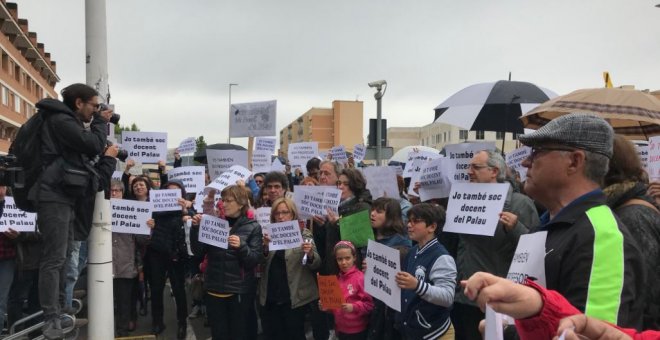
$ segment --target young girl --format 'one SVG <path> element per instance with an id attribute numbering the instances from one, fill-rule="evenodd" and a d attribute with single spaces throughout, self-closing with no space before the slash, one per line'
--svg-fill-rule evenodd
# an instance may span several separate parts
<path id="1" fill-rule="evenodd" d="M 353 244 L 348 241 L 339 241 L 334 248 L 334 252 L 339 270 L 338 278 L 341 289 L 344 296 L 345 302 L 339 310 L 331 310 L 335 318 L 335 328 L 336 334 L 340 340 L 362 340 L 367 338 L 367 329 L 370 314 L 373 308 L 373 304 L 372 297 L 365 292 L 364 287 L 364 276 L 362 272 L 358 270 L 355 264 L 356 258 L 356 250 Z M 322 305 L 320 309 L 325 310 Z"/>

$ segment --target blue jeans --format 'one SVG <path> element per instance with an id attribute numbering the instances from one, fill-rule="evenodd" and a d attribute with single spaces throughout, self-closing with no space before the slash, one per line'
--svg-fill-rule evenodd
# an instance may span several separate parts
<path id="1" fill-rule="evenodd" d="M 74 289 L 79 276 L 79 275 L 86 266 L 87 262 L 87 241 L 74 241 L 72 246 L 67 256 L 67 261 L 65 265 L 65 280 L 64 295 L 62 298 L 64 307 L 71 307 L 72 303 Z"/>
<path id="2" fill-rule="evenodd" d="M 14 276 L 15 264 L 15 259 L 10 259 L 6 260 L 0 260 L 0 331 L 3 326 L 5 315 L 7 311 L 7 304 L 10 290 L 13 280 Z"/>

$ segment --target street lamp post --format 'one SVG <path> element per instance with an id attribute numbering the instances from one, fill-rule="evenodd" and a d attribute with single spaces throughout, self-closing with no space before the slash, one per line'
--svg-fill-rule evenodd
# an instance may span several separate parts
<path id="1" fill-rule="evenodd" d="M 381 122 L 382 118 L 382 97 L 384 96 L 387 86 L 387 82 L 384 80 L 381 80 L 368 83 L 368 87 L 376 88 L 377 91 L 374 96 L 377 102 L 377 108 L 376 131 L 376 165 L 379 166 L 381 165 L 381 154 L 382 126 Z M 383 85 L 386 88 L 383 91 Z"/>
<path id="2" fill-rule="evenodd" d="M 231 98 L 232 86 L 237 86 L 240 84 L 234 83 L 230 83 L 229 86 L 229 99 L 228 118 L 228 136 L 227 143 L 230 144 L 231 139 L 230 135 L 231 123 L 231 106 L 232 102 Z"/>

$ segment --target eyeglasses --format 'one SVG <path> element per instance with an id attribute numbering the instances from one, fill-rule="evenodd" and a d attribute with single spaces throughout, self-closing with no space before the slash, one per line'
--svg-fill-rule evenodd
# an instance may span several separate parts
<path id="1" fill-rule="evenodd" d="M 348 181 L 344 181 L 338 180 L 336 183 L 337 186 L 343 185 L 345 186 L 349 186 L 349 182 Z"/>
<path id="2" fill-rule="evenodd" d="M 533 163 L 535 159 L 536 159 L 542 154 L 545 152 L 558 151 L 573 151 L 577 150 L 575 148 L 565 147 L 561 147 L 557 146 L 559 147 L 533 147 L 530 154 L 527 158 L 526 160 L 527 160 L 531 163 Z"/>
<path id="3" fill-rule="evenodd" d="M 486 168 L 490 168 L 492 167 L 486 164 L 471 164 L 473 163 L 469 164 L 470 169 L 474 170 L 478 170 Z"/>
<path id="4" fill-rule="evenodd" d="M 111 191 L 112 193 L 117 192 L 123 192 L 123 189 L 111 189 Z"/>
<path id="5" fill-rule="evenodd" d="M 287 211 L 289 210 L 285 211 L 277 211 L 272 214 L 275 216 L 283 216 L 290 215 L 291 213 L 291 211 Z"/>

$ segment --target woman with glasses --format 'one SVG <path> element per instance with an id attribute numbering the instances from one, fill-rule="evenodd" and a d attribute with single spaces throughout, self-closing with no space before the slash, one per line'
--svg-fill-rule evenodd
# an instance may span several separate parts
<path id="1" fill-rule="evenodd" d="M 271 240 L 269 234 L 264 234 L 263 243 L 264 256 L 266 256 L 264 270 L 259 285 L 259 298 L 261 307 L 261 319 L 266 339 L 292 339 L 305 340 L 304 324 L 306 311 L 310 310 L 308 304 L 313 303 L 318 299 L 318 293 L 314 276 L 315 271 L 320 267 L 321 260 L 313 242 L 311 232 L 304 228 L 304 223 L 298 223 L 301 229 L 303 241 L 300 247 L 292 249 L 269 251 L 269 245 Z M 279 198 L 274 201 L 271 210 L 271 223 L 297 221 L 298 213 L 293 201 L 286 198 Z"/>

